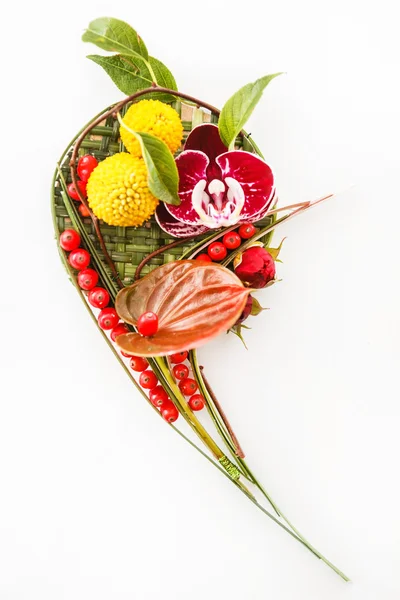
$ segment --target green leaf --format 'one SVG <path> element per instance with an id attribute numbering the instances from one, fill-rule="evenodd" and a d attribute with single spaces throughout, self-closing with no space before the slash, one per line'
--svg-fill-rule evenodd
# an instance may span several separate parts
<path id="1" fill-rule="evenodd" d="M 236 92 L 224 105 L 221 112 L 218 124 L 221 139 L 230 150 L 234 148 L 234 144 L 237 136 L 240 132 L 260 99 L 265 88 L 274 78 L 283 73 L 276 73 L 261 78 L 252 83 L 247 84 Z"/>
<path id="2" fill-rule="evenodd" d="M 148 51 L 143 41 L 134 29 L 122 20 L 107 17 L 103 17 L 90 22 L 88 27 L 82 37 L 83 42 L 91 42 L 104 50 L 132 56 L 147 61 L 148 59 Z"/>
<path id="3" fill-rule="evenodd" d="M 173 155 L 163 141 L 150 134 L 143 132 L 135 132 L 130 129 L 128 130 L 136 136 L 141 146 L 142 153 L 148 172 L 148 186 L 153 195 L 160 200 L 169 204 L 180 205 L 180 200 L 178 194 L 179 175 Z M 120 120 L 121 126 L 125 125 Z"/>
<path id="4" fill-rule="evenodd" d="M 125 94 L 129 96 L 152 85 L 152 76 L 147 66 L 147 64 L 130 56 L 116 55 L 112 56 L 88 55 L 88 58 L 103 68 L 118 88 Z M 170 89 L 177 90 L 176 82 L 172 74 L 163 63 L 152 57 L 149 57 L 149 62 L 157 79 L 159 85 Z M 174 96 L 168 94 L 150 93 L 145 96 L 148 99 L 157 99 L 163 102 L 170 102 L 174 100 Z"/>
<path id="5" fill-rule="evenodd" d="M 149 57 L 149 62 L 156 77 L 157 82 L 160 87 L 164 87 L 173 90 L 178 90 L 178 88 L 174 77 L 170 71 L 162 62 L 157 59 L 153 57 Z M 162 100 L 167 101 L 175 100 L 174 96 L 168 95 L 164 95 L 170 100 Z M 160 94 L 153 95 L 158 99 L 162 98 Z"/>

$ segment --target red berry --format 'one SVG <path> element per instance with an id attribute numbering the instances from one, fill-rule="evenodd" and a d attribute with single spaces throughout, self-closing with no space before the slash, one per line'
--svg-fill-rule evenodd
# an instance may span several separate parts
<path id="1" fill-rule="evenodd" d="M 132 355 L 130 354 L 125 353 L 127 352 L 120 351 L 120 354 L 125 357 L 128 358 L 132 358 Z"/>
<path id="2" fill-rule="evenodd" d="M 188 352 L 186 351 L 181 351 L 183 352 L 176 353 L 170 356 L 170 359 L 172 363 L 180 363 L 184 362 L 187 358 L 188 356 Z"/>
<path id="3" fill-rule="evenodd" d="M 180 389 L 183 394 L 187 396 L 192 396 L 197 391 L 198 387 L 197 383 L 195 380 L 190 378 L 186 378 L 186 379 L 180 381 L 179 386 Z"/>
<path id="4" fill-rule="evenodd" d="M 142 372 L 146 370 L 149 364 L 147 360 L 143 357 L 137 356 L 130 356 L 130 366 L 133 371 L 138 372 Z M 128 356 L 123 353 L 122 354 L 126 356 Z"/>
<path id="5" fill-rule="evenodd" d="M 60 236 L 59 242 L 62 249 L 66 251 L 71 251 L 76 249 L 80 246 L 81 240 L 79 233 L 72 229 L 66 229 Z"/>
<path id="6" fill-rule="evenodd" d="M 239 234 L 233 231 L 224 235 L 222 241 L 226 248 L 232 250 L 230 249 L 235 249 L 239 247 L 241 244 L 241 238 Z"/>
<path id="7" fill-rule="evenodd" d="M 88 295 L 88 300 L 91 305 L 96 308 L 104 308 L 108 305 L 110 298 L 109 294 L 106 289 L 100 287 L 96 287 L 91 289 Z"/>
<path id="8" fill-rule="evenodd" d="M 79 272 L 77 280 L 80 287 L 84 290 L 90 290 L 95 287 L 98 282 L 98 276 L 97 272 L 92 269 L 88 268 L 83 270 Z"/>
<path id="9" fill-rule="evenodd" d="M 154 313 L 149 311 L 142 314 L 139 318 L 137 324 L 137 328 L 139 333 L 143 336 L 153 336 L 158 330 L 158 316 Z"/>
<path id="10" fill-rule="evenodd" d="M 204 253 L 202 253 L 196 257 L 196 261 L 197 260 L 208 262 L 212 262 L 212 261 L 209 255 Z"/>
<path id="11" fill-rule="evenodd" d="M 82 203 L 81 203 L 78 208 L 78 210 L 81 216 L 85 218 L 90 216 L 90 213 L 88 208 Z"/>
<path id="12" fill-rule="evenodd" d="M 227 250 L 225 246 L 220 242 L 214 242 L 208 246 L 208 253 L 211 259 L 217 261 L 222 261 L 227 255 Z"/>
<path id="13" fill-rule="evenodd" d="M 87 182 L 91 174 L 94 169 L 98 165 L 98 161 L 94 156 L 90 155 L 86 155 L 79 158 L 77 166 L 77 173 L 82 181 Z"/>
<path id="14" fill-rule="evenodd" d="M 186 365 L 182 364 L 177 364 L 173 367 L 173 371 L 174 377 L 178 380 L 182 380 L 187 378 L 189 374 L 189 369 Z"/>
<path id="15" fill-rule="evenodd" d="M 74 250 L 69 254 L 68 261 L 72 267 L 78 270 L 86 269 L 90 263 L 90 254 L 84 249 L 81 248 Z"/>
<path id="16" fill-rule="evenodd" d="M 110 334 L 110 337 L 113 342 L 115 342 L 117 337 L 123 334 L 129 333 L 129 329 L 125 323 L 120 322 L 113 328 Z"/>
<path id="17" fill-rule="evenodd" d="M 190 407 L 193 411 L 198 411 L 203 409 L 205 405 L 204 399 L 202 395 L 198 394 L 194 394 L 189 400 L 188 403 Z"/>
<path id="18" fill-rule="evenodd" d="M 240 226 L 238 231 L 241 238 L 244 239 L 248 239 L 250 238 L 256 233 L 257 229 L 251 224 L 245 224 Z"/>
<path id="19" fill-rule="evenodd" d="M 100 311 L 98 318 L 98 323 L 101 328 L 105 330 L 109 330 L 114 328 L 118 324 L 119 318 L 114 308 L 105 308 Z"/>
<path id="20" fill-rule="evenodd" d="M 69 184 L 67 189 L 69 196 L 73 199 L 80 202 L 81 198 L 79 196 L 74 184 L 72 183 L 70 184 Z M 78 188 L 80 191 L 83 197 L 85 198 L 87 197 L 86 186 L 86 182 L 77 180 L 79 181 L 77 181 Z"/>
<path id="21" fill-rule="evenodd" d="M 140 375 L 139 380 L 139 384 L 145 389 L 154 389 L 158 384 L 158 380 L 156 376 L 153 371 L 149 370 L 144 370 Z"/>
<path id="22" fill-rule="evenodd" d="M 167 422 L 171 423 L 177 420 L 179 416 L 179 412 L 175 406 L 171 401 L 168 401 L 162 404 L 161 411 L 160 411 L 163 417 Z"/>
<path id="23" fill-rule="evenodd" d="M 168 401 L 168 396 L 166 392 L 162 386 L 161 385 L 157 385 L 154 389 L 150 390 L 149 394 L 149 398 L 151 402 L 154 406 L 161 407 L 164 403 Z"/>

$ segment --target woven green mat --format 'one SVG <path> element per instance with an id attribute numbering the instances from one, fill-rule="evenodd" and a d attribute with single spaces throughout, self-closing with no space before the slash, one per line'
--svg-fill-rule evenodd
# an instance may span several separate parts
<path id="1" fill-rule="evenodd" d="M 141 227 L 116 227 L 101 223 L 100 227 L 107 250 L 115 265 L 120 278 L 124 285 L 128 285 L 133 282 L 137 266 L 148 254 L 176 240 L 164 233 L 153 218 Z M 91 133 L 83 140 L 78 155 L 92 154 L 100 161 L 111 155 L 125 150 L 119 138 L 119 123 L 115 118 L 109 117 L 106 121 L 92 129 Z M 60 171 L 56 171 L 52 193 L 53 212 L 57 237 L 63 231 L 71 227 L 71 220 L 63 200 L 61 179 L 63 178 L 67 184 L 71 182 L 70 169 L 69 165 L 74 144 L 78 137 L 78 133 L 58 162 Z M 218 117 L 206 110 L 176 101 L 173 105 L 181 117 L 184 129 L 184 141 L 191 130 L 200 123 L 207 122 L 217 123 Z M 149 261 L 142 270 L 142 276 L 154 268 L 163 264 L 177 259 L 201 239 L 208 238 L 206 234 L 193 241 L 185 241 L 180 245 L 156 256 Z M 102 252 L 90 218 L 82 218 L 76 210 L 77 217 L 82 221 L 87 232 L 108 272 L 109 270 Z M 254 148 L 248 138 L 239 135 L 237 142 L 237 146 L 254 153 Z M 258 222 L 258 226 L 265 227 L 272 221 L 268 218 Z M 122 111 L 123 115 L 129 107 L 129 103 Z M 79 203 L 73 201 L 73 205 L 77 208 Z"/>

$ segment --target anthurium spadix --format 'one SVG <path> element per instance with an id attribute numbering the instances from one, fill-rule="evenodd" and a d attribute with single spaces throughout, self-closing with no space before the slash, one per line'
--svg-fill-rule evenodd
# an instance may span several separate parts
<path id="1" fill-rule="evenodd" d="M 252 222 L 262 219 L 270 207 L 274 197 L 274 178 L 270 167 L 260 158 L 254 154 L 239 150 L 228 151 L 220 137 L 217 125 L 207 123 L 197 126 L 188 136 L 183 152 L 177 157 L 176 162 L 179 174 L 179 188 L 178 192 L 181 202 L 179 206 L 164 203 L 157 211 L 157 220 L 162 229 L 176 237 L 181 237 L 223 227 L 227 227 L 240 223 Z"/>

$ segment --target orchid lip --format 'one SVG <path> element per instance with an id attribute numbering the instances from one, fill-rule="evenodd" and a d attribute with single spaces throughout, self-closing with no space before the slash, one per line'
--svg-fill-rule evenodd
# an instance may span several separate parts
<path id="1" fill-rule="evenodd" d="M 235 224 L 239 221 L 242 208 L 245 200 L 245 196 L 241 184 L 232 178 L 227 176 L 224 182 L 214 178 L 208 185 L 206 180 L 200 180 L 195 186 L 192 193 L 192 205 L 202 222 L 212 229 L 222 227 L 227 227 Z M 208 193 L 205 191 L 207 186 Z"/>

